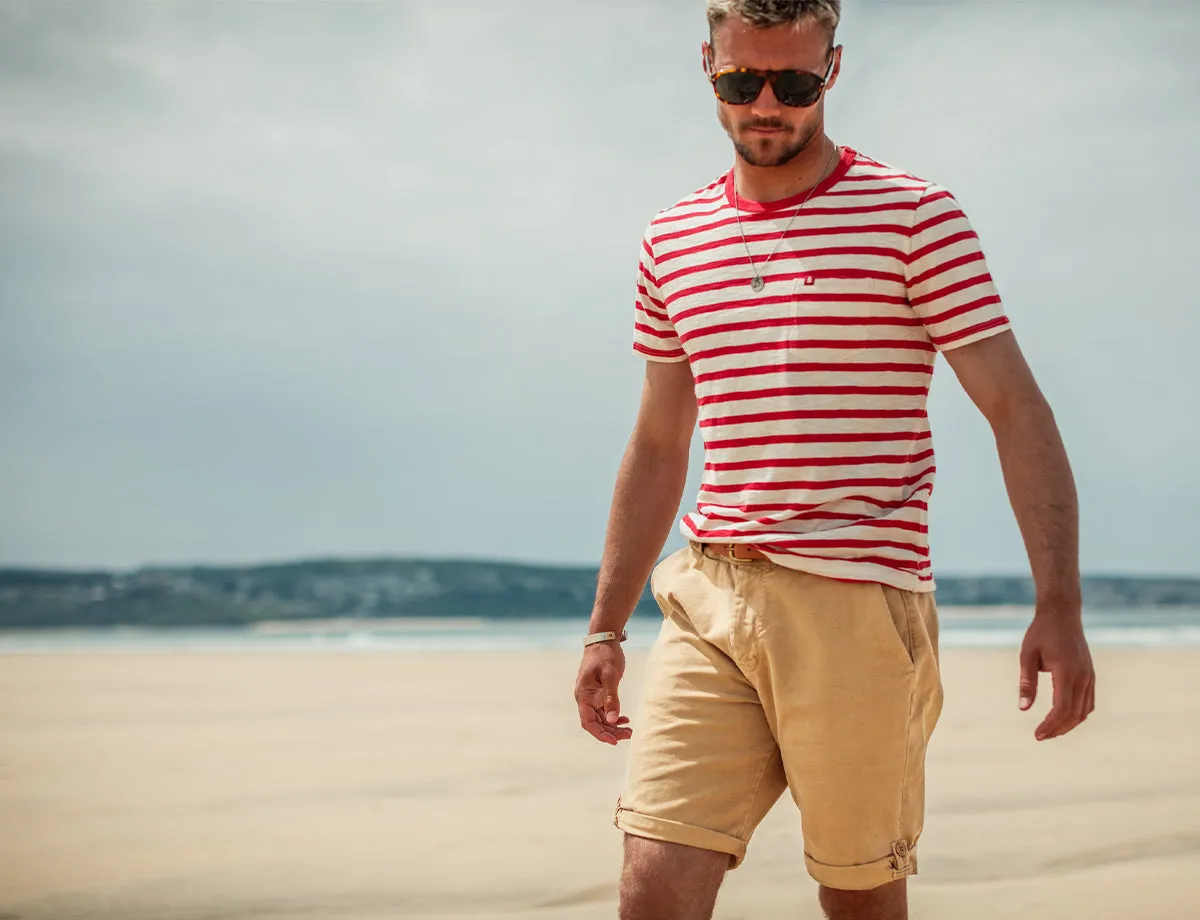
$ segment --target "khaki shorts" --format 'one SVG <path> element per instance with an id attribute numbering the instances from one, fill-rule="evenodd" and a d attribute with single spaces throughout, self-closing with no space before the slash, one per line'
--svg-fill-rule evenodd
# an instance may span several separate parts
<path id="1" fill-rule="evenodd" d="M 923 825 L 925 749 L 941 709 L 942 691 L 937 659 L 937 618 L 932 596 L 869 583 L 840 581 L 788 569 L 767 561 L 733 561 L 717 557 L 718 550 L 694 544 L 660 562 L 650 584 L 664 614 L 662 629 L 647 662 L 643 699 L 632 737 L 628 778 L 617 805 L 615 824 L 628 834 L 731 854 L 731 869 L 740 864 L 753 831 L 787 787 L 800 809 L 808 873 L 820 883 L 836 889 L 868 889 L 917 873 L 915 847 Z"/>

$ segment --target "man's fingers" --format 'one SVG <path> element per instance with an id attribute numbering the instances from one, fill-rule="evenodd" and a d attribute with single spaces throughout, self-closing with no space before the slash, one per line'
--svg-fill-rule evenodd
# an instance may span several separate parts
<path id="1" fill-rule="evenodd" d="M 1058 731 L 1059 736 L 1075 729 L 1086 720 L 1094 708 L 1094 697 L 1095 673 L 1089 659 L 1073 672 L 1073 680 L 1076 688 L 1075 695 L 1075 701 L 1076 709 L 1070 722 Z"/>
<path id="2" fill-rule="evenodd" d="M 1034 734 L 1038 740 L 1046 740 L 1066 734 L 1080 724 L 1094 708 L 1094 674 L 1089 671 L 1085 672 L 1073 670 L 1068 673 L 1060 671 L 1051 675 L 1054 685 L 1054 703 L 1050 712 Z"/>
<path id="3" fill-rule="evenodd" d="M 1036 649 L 1027 650 L 1023 648 L 1020 655 L 1019 702 L 1019 708 L 1023 711 L 1028 710 L 1033 704 L 1037 695 L 1038 676 L 1040 667 L 1040 656 Z"/>
<path id="4" fill-rule="evenodd" d="M 611 712 L 604 709 L 597 709 L 594 714 L 597 720 L 607 734 L 619 740 L 631 737 L 632 731 L 628 726 L 630 721 L 627 716 L 617 716 L 613 721 Z"/>
<path id="5" fill-rule="evenodd" d="M 1072 693 L 1066 679 L 1060 674 L 1051 674 L 1051 682 L 1054 686 L 1054 702 L 1034 734 L 1039 741 L 1048 741 L 1058 734 L 1071 715 L 1070 702 L 1072 698 Z"/>
<path id="6" fill-rule="evenodd" d="M 600 712 L 593 709 L 586 713 L 581 713 L 581 723 L 583 728 L 600 741 L 613 745 L 631 736 L 632 732 L 629 728 L 620 725 L 610 726 L 604 721 Z"/>
<path id="7" fill-rule="evenodd" d="M 595 704 L 595 691 L 583 691 L 576 694 L 578 713 L 581 726 L 592 735 L 600 740 L 615 743 L 609 736 L 609 727 L 605 724 L 601 712 Z"/>
<path id="8" fill-rule="evenodd" d="M 1036 740 L 1046 740 L 1055 736 L 1062 725 L 1072 714 L 1071 704 L 1073 697 L 1074 687 L 1061 671 L 1051 673 L 1053 692 L 1053 699 L 1052 708 L 1035 732 Z"/>
<path id="9" fill-rule="evenodd" d="M 616 724 L 620 716 L 620 704 L 616 689 L 613 688 L 606 691 L 604 703 L 604 716 L 606 721 L 610 724 Z"/>
<path id="10" fill-rule="evenodd" d="M 585 695 L 578 703 L 578 709 L 581 726 L 600 741 L 611 744 L 615 744 L 619 741 L 628 739 L 632 734 L 632 730 L 628 727 L 629 719 L 624 716 L 618 716 L 613 723 L 608 721 L 605 707 L 596 705 Z"/>
<path id="11" fill-rule="evenodd" d="M 1042 740 L 1047 740 L 1064 735 L 1074 729 L 1082 720 L 1082 711 L 1085 704 L 1086 692 L 1086 683 L 1079 681 L 1064 704 L 1063 711 L 1056 725 L 1046 733 Z"/>
<path id="12" fill-rule="evenodd" d="M 1064 729 L 1062 733 L 1076 728 L 1086 720 L 1094 708 L 1094 673 L 1088 675 L 1079 681 L 1079 689 L 1077 695 L 1077 710 L 1072 724 L 1069 729 Z"/>

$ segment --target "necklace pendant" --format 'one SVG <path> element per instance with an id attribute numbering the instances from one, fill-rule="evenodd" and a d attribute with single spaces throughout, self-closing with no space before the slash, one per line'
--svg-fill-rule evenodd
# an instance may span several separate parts
<path id="1" fill-rule="evenodd" d="M 762 277 L 756 274 L 751 282 L 752 291 L 759 292 L 765 287 L 765 283 Z"/>

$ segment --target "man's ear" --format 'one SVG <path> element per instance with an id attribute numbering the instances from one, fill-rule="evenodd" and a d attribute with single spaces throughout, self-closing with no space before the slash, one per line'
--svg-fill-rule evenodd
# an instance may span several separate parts
<path id="1" fill-rule="evenodd" d="M 704 73 L 707 77 L 711 77 L 713 64 L 712 59 L 712 46 L 707 40 L 702 43 L 702 64 Z"/>
<path id="2" fill-rule="evenodd" d="M 827 90 L 833 87 L 840 75 L 842 60 L 842 55 L 843 47 L 839 43 L 833 50 L 833 58 L 831 62 L 830 76 L 826 86 Z"/>

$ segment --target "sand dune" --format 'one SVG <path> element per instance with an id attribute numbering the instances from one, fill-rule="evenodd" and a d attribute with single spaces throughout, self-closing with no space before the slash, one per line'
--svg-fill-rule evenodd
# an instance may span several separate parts
<path id="1" fill-rule="evenodd" d="M 621 841 L 610 820 L 625 754 L 591 741 L 576 727 L 570 695 L 575 653 L 107 654 L 0 657 L 0 920 L 198 920 L 300 918 L 323 920 L 530 918 L 549 920 L 613 917 Z M 1017 712 L 1015 653 L 954 650 L 943 656 L 948 703 L 931 751 L 929 803 L 920 877 L 912 883 L 913 914 L 920 918 L 1194 918 L 1200 915 L 1200 654 L 1196 650 L 1099 651 L 1100 689 L 1097 714 L 1074 735 L 1040 746 L 1031 739 L 1036 717 Z M 744 867 L 730 874 L 716 912 L 721 918 L 819 917 L 803 867 L 799 819 L 786 798 L 764 821 Z M 632 656 L 624 699 L 635 701 L 642 657 Z"/>

